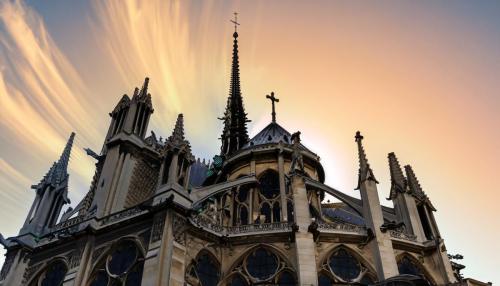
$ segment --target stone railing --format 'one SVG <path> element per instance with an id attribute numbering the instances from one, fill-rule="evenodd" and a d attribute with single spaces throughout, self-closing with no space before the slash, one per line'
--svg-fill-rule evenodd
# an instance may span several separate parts
<path id="1" fill-rule="evenodd" d="M 390 230 L 390 236 L 393 238 L 405 240 L 415 242 L 416 240 L 416 236 L 414 235 L 409 234 L 401 231 L 395 230 Z"/>
<path id="2" fill-rule="evenodd" d="M 318 230 L 323 231 L 339 231 L 350 232 L 360 234 L 365 234 L 366 231 L 364 226 L 361 226 L 345 222 L 339 222 L 322 222 L 318 223 Z"/>
<path id="3" fill-rule="evenodd" d="M 53 227 L 52 231 L 57 231 L 62 229 L 71 227 L 81 223 L 85 220 L 86 220 L 86 217 L 84 216 L 76 216 L 76 217 L 68 219 L 68 220 L 61 222 Z"/>
<path id="4" fill-rule="evenodd" d="M 110 215 L 103 218 L 100 222 L 101 226 L 116 222 L 123 219 L 128 218 L 144 211 L 139 206 L 135 206 L 135 207 L 130 208 Z"/>
<path id="5" fill-rule="evenodd" d="M 255 224 L 249 225 L 234 226 L 228 227 L 226 228 L 227 234 L 241 234 L 254 232 L 258 232 L 281 231 L 290 231 L 292 230 L 291 225 L 293 225 L 287 222 L 276 222 L 274 223 Z"/>
<path id="6" fill-rule="evenodd" d="M 233 235 L 253 233 L 278 231 L 287 232 L 292 230 L 292 223 L 286 222 L 267 223 L 261 224 L 256 224 L 236 226 L 223 226 L 219 224 L 215 223 L 210 219 L 206 217 L 202 216 L 197 216 L 197 217 L 190 219 L 191 223 L 196 226 L 202 227 L 213 231 L 222 235 Z"/>

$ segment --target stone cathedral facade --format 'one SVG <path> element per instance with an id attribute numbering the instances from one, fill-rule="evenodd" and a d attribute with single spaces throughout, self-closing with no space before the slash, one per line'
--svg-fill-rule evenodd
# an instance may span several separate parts
<path id="1" fill-rule="evenodd" d="M 148 123 L 154 110 L 146 79 L 141 89 L 136 88 L 131 97 L 124 94 L 110 114 L 111 121 L 100 153 L 85 149 L 95 160 L 95 173 L 88 192 L 81 202 L 61 214 L 63 206 L 69 203 L 67 166 L 75 134 L 71 135 L 61 156 L 39 183 L 31 187 L 37 195 L 18 235 L 0 241 L 8 251 L 0 276 L 0 285 L 56 286 L 171 285 L 215 286 L 278 285 L 487 285 L 470 279 L 462 280 L 457 270 L 464 266 L 450 260 L 434 214 L 436 209 L 422 189 L 411 166 L 401 167 L 394 153 L 387 155 L 392 187 L 387 192 L 394 208 L 380 205 L 375 172 L 370 168 L 363 144 L 363 136 L 357 131 L 353 144 L 358 146 L 359 170 L 357 186 L 361 199 L 354 198 L 324 184 L 325 172 L 317 154 L 301 143 L 300 132 L 291 133 L 278 124 L 274 109 L 275 95 L 267 96 L 273 103 L 272 121 L 253 138 L 249 137 L 246 126 L 248 121 L 241 94 L 238 49 L 238 35 L 235 31 L 234 36 L 230 89 L 226 110 L 222 117 L 221 151 L 210 164 L 195 157 L 185 136 L 182 113 L 177 119 L 170 137 L 163 139 L 152 133 L 147 136 Z M 325 203 L 326 195 L 336 198 L 339 202 Z"/>

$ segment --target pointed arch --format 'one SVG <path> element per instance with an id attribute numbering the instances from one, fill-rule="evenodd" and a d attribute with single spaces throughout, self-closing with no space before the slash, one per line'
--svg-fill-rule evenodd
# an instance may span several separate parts
<path id="1" fill-rule="evenodd" d="M 87 285 L 92 286 L 96 286 L 107 285 L 113 281 L 125 281 L 126 285 L 140 285 L 142 278 L 144 263 L 144 259 L 146 251 L 141 242 L 136 236 L 125 236 L 105 246 L 103 252 L 92 266 L 93 266 L 89 281 Z"/>
<path id="2" fill-rule="evenodd" d="M 69 268 L 67 260 L 63 257 L 56 257 L 44 263 L 38 272 L 30 279 L 26 285 L 35 286 L 40 286 L 38 285 L 47 286 L 62 286 Z"/>
<path id="3" fill-rule="evenodd" d="M 262 244 L 258 244 L 250 247 L 243 251 L 242 255 L 236 259 L 228 269 L 227 274 L 219 285 L 237 286 L 242 285 L 253 285 L 257 283 L 269 283 L 273 285 L 282 285 L 278 283 L 281 281 L 283 285 L 295 285 L 297 280 L 296 272 L 286 254 L 272 245 Z"/>
<path id="4" fill-rule="evenodd" d="M 399 274 L 407 274 L 411 275 L 420 276 L 428 281 L 433 285 L 437 285 L 434 279 L 430 273 L 425 267 L 419 260 L 419 259 L 412 254 L 407 252 L 404 252 L 396 256 L 396 260 L 398 268 Z"/>
<path id="5" fill-rule="evenodd" d="M 186 279 L 189 283 L 193 285 L 206 286 L 217 286 L 220 280 L 221 270 L 221 265 L 219 261 L 213 253 L 209 249 L 204 248 L 198 252 L 195 258 L 191 262 L 186 269 L 185 275 Z"/>
<path id="6" fill-rule="evenodd" d="M 322 284 L 327 285 L 327 280 L 332 281 L 337 281 L 342 283 L 359 282 L 367 277 L 373 280 L 376 275 L 375 268 L 356 250 L 344 244 L 331 247 L 328 251 L 325 251 L 325 255 L 319 259 L 320 263 L 318 267 L 319 271 L 318 276 L 321 280 Z"/>

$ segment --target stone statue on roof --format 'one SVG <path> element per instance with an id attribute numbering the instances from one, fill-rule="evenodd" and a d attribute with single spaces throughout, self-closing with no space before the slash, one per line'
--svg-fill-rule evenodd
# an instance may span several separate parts
<path id="1" fill-rule="evenodd" d="M 291 138 L 293 151 L 292 157 L 292 161 L 289 174 L 293 174 L 297 172 L 297 171 L 301 173 L 301 174 L 305 174 L 303 159 L 303 157 L 300 148 L 301 143 L 300 136 L 301 133 L 302 132 L 298 131 L 293 134 L 292 134 Z"/>

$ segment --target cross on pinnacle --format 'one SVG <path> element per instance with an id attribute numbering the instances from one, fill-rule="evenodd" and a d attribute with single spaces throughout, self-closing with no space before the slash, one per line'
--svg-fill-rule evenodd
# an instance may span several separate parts
<path id="1" fill-rule="evenodd" d="M 237 33 L 237 26 L 241 24 L 239 23 L 238 22 L 237 17 L 238 13 L 236 12 L 234 12 L 234 20 L 230 20 L 230 23 L 231 21 L 234 25 L 235 29 L 235 33 Z"/>
<path id="2" fill-rule="evenodd" d="M 271 95 L 266 95 L 266 98 L 271 100 L 272 104 L 272 122 L 275 123 L 276 121 L 275 103 L 275 102 L 279 102 L 279 99 L 274 96 L 274 92 L 271 92 Z"/>

